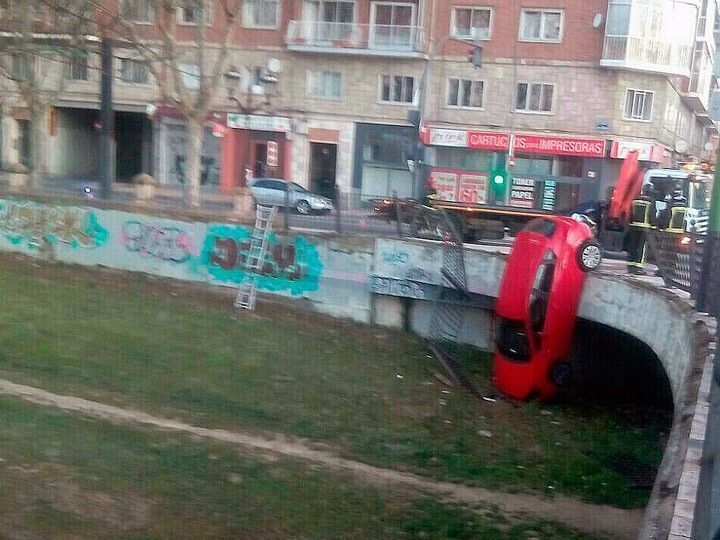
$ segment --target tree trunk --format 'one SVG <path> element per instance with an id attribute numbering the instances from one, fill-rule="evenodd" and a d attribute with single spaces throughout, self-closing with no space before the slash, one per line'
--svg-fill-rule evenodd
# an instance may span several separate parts
<path id="1" fill-rule="evenodd" d="M 186 188 L 186 202 L 189 207 L 200 207 L 201 156 L 203 130 L 204 124 L 202 119 L 194 117 L 188 117 L 187 124 L 187 151 Z"/>
<path id="2" fill-rule="evenodd" d="M 31 188 L 37 190 L 41 189 L 47 168 L 47 107 L 41 104 L 35 104 L 30 107 L 31 118 L 30 123 L 30 152 L 29 183 Z"/>

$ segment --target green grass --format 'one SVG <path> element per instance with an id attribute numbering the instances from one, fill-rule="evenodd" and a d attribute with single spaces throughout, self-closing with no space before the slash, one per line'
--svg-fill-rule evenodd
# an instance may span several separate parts
<path id="1" fill-rule="evenodd" d="M 507 539 L 544 538 L 573 539 L 590 538 L 560 525 L 517 517 L 506 518 L 490 507 L 475 511 L 356 483 L 352 478 L 312 468 L 290 460 L 270 461 L 242 455 L 230 447 L 191 440 L 183 436 L 132 428 L 81 418 L 53 409 L 45 409 L 10 398 L 0 398 L 0 536 L 11 530 L 13 537 L 158 538 L 468 538 Z"/>
<path id="2" fill-rule="evenodd" d="M 602 408 L 545 407 L 550 415 L 535 403 L 513 407 L 503 402 L 478 402 L 453 388 L 448 395 L 431 375 L 441 369 L 427 355 L 420 341 L 408 335 L 276 309 L 259 309 L 260 318 L 232 310 L 229 298 L 224 304 L 178 288 L 177 297 L 158 282 L 136 275 L 121 276 L 60 266 L 43 269 L 5 260 L 0 266 L 0 294 L 4 306 L 0 313 L 0 376 L 50 390 L 183 419 L 198 425 L 252 431 L 277 431 L 329 444 L 340 454 L 369 463 L 495 489 L 570 494 L 589 500 L 628 508 L 645 504 L 650 490 L 638 488 L 616 471 L 618 459 L 655 469 L 660 460 L 664 444 L 657 425 L 640 425 L 630 416 L 621 416 Z M 490 358 L 474 351 L 466 355 L 466 362 L 482 392 L 492 392 Z"/>

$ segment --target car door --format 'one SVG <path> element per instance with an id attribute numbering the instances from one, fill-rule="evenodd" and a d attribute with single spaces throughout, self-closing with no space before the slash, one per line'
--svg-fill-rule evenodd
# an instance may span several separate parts
<path id="1" fill-rule="evenodd" d="M 272 202 L 271 204 L 279 206 L 285 206 L 285 195 L 287 188 L 287 184 L 280 180 L 271 180 L 272 188 Z"/>
<path id="2" fill-rule="evenodd" d="M 251 186 L 251 191 L 253 196 L 258 204 L 263 205 L 269 205 L 274 204 L 271 202 L 272 196 L 272 189 L 270 189 L 271 184 L 271 180 L 260 179 L 262 180 L 256 180 Z"/>

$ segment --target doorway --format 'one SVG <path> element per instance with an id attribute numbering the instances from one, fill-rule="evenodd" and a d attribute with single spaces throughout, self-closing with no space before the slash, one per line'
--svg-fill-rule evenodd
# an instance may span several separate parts
<path id="1" fill-rule="evenodd" d="M 31 157 L 31 125 L 29 120 L 19 119 L 21 120 L 17 120 L 19 132 L 19 162 L 26 167 L 30 167 Z"/>
<path id="2" fill-rule="evenodd" d="M 116 177 L 119 182 L 130 182 L 132 177 L 142 172 L 149 172 L 150 167 L 143 161 L 150 153 L 152 127 L 146 114 L 127 112 L 116 112 L 115 117 L 116 141 Z"/>
<path id="3" fill-rule="evenodd" d="M 337 145 L 325 143 L 310 143 L 310 190 L 316 193 L 334 200 L 336 177 Z"/>
<path id="4" fill-rule="evenodd" d="M 267 142 L 254 142 L 253 145 L 253 172 L 254 178 L 262 178 L 267 176 Z"/>

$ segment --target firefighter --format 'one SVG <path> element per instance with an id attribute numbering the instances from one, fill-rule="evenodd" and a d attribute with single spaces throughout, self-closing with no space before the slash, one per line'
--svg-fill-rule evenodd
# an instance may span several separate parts
<path id="1" fill-rule="evenodd" d="M 654 226 L 655 206 L 654 190 L 652 184 L 643 184 L 640 196 L 632 201 L 629 229 L 626 236 L 627 263 L 628 273 L 643 275 L 647 248 L 647 232 Z"/>

